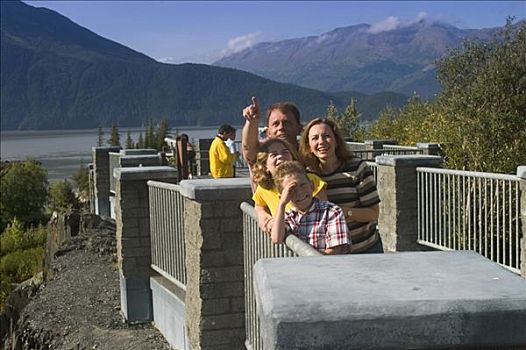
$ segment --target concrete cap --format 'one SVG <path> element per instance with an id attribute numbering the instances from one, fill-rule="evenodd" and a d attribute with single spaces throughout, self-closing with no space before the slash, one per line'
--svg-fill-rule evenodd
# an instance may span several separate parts
<path id="1" fill-rule="evenodd" d="M 121 149 L 121 147 L 107 146 L 109 147 L 103 146 L 105 147 L 92 147 L 92 151 L 95 152 L 99 153 L 101 152 L 105 153 L 114 152 L 119 152 Z"/>
<path id="2" fill-rule="evenodd" d="M 120 154 L 125 155 L 140 155 L 153 154 L 157 154 L 158 152 L 157 150 L 153 149 L 122 149 L 121 151 L 120 149 Z"/>
<path id="3" fill-rule="evenodd" d="M 366 140 L 365 139 L 364 144 L 369 145 L 385 145 L 383 144 L 390 145 L 394 145 L 398 143 L 394 140 L 390 139 L 385 139 L 383 140 Z"/>
<path id="4" fill-rule="evenodd" d="M 113 168 L 113 174 L 114 178 L 118 180 L 136 180 L 159 179 L 170 179 L 177 178 L 177 172 L 174 168 L 167 166 L 147 166 L 143 167 Z"/>
<path id="5" fill-rule="evenodd" d="M 207 201 L 218 200 L 226 200 L 239 199 L 240 201 L 250 199 L 252 195 L 251 191 L 250 180 L 249 178 L 223 178 L 219 179 L 206 179 L 184 180 L 180 182 L 181 189 L 180 193 L 184 196 L 191 199 Z"/>
<path id="6" fill-rule="evenodd" d="M 519 177 L 521 179 L 526 179 L 526 166 L 518 166 L 517 169 L 517 177 Z"/>
<path id="7" fill-rule="evenodd" d="M 465 251 L 449 252 L 419 252 L 330 256 L 301 258 L 261 259 L 254 265 L 254 282 L 258 311 L 265 348 L 271 349 L 371 349 L 430 348 L 464 346 L 481 346 L 526 344 L 526 280 L 476 253 Z"/>
<path id="8" fill-rule="evenodd" d="M 404 167 L 437 167 L 441 166 L 442 160 L 441 156 L 429 155 L 381 155 L 376 157 L 376 162 L 378 165 L 382 165 Z"/>
<path id="9" fill-rule="evenodd" d="M 417 148 L 426 149 L 439 149 L 440 147 L 440 143 L 418 143 L 416 144 Z"/>

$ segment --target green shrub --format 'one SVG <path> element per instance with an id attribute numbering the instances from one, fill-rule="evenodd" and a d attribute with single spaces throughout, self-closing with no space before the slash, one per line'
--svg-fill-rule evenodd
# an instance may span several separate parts
<path id="1" fill-rule="evenodd" d="M 24 250 L 39 247 L 43 247 L 45 244 L 47 236 L 47 230 L 43 227 L 33 228 L 28 230 L 24 230 L 22 223 L 15 218 L 8 225 L 0 237 L 0 256 L 3 256 L 7 254 L 12 253 L 18 250 Z"/>
<path id="2" fill-rule="evenodd" d="M 3 305 L 5 301 L 12 289 L 12 284 L 16 283 L 20 283 L 30 278 L 42 270 L 42 265 L 44 254 L 44 247 L 38 247 L 9 253 L 0 258 L 0 305 Z"/>

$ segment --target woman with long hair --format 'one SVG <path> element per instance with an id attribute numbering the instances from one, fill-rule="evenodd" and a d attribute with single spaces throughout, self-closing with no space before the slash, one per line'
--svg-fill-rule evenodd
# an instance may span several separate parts
<path id="1" fill-rule="evenodd" d="M 365 161 L 355 157 L 348 151 L 344 140 L 336 125 L 331 120 L 316 118 L 308 123 L 304 130 L 299 147 L 300 154 L 307 169 L 321 177 L 327 184 L 327 194 L 328 200 L 340 206 L 344 211 L 352 244 L 350 253 L 383 253 L 383 246 L 377 228 L 377 223 L 379 212 L 379 199 L 373 174 Z"/>

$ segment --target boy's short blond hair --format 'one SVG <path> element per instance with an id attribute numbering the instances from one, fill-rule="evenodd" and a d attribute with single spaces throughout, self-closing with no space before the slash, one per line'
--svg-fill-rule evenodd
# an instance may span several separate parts
<path id="1" fill-rule="evenodd" d="M 284 190 L 282 184 L 286 177 L 292 175 L 303 176 L 309 181 L 308 175 L 306 170 L 304 166 L 300 162 L 296 161 L 285 161 L 276 168 L 276 172 L 274 178 L 274 183 L 277 189 L 280 193 Z"/>

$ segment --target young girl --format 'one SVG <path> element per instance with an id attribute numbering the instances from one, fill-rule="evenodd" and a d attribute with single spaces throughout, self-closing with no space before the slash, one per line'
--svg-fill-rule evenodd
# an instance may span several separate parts
<path id="1" fill-rule="evenodd" d="M 252 169 L 253 181 L 258 185 L 252 197 L 255 203 L 255 211 L 257 215 L 259 224 L 263 231 L 270 233 L 272 226 L 272 216 L 274 216 L 277 210 L 279 201 L 279 193 L 273 182 L 273 176 L 278 165 L 285 161 L 299 160 L 298 152 L 285 140 L 273 138 L 264 142 L 261 146 L 262 151 L 258 153 L 256 162 Z M 314 195 L 322 200 L 326 200 L 326 183 L 314 174 L 308 174 L 309 179 L 314 183 Z"/>

